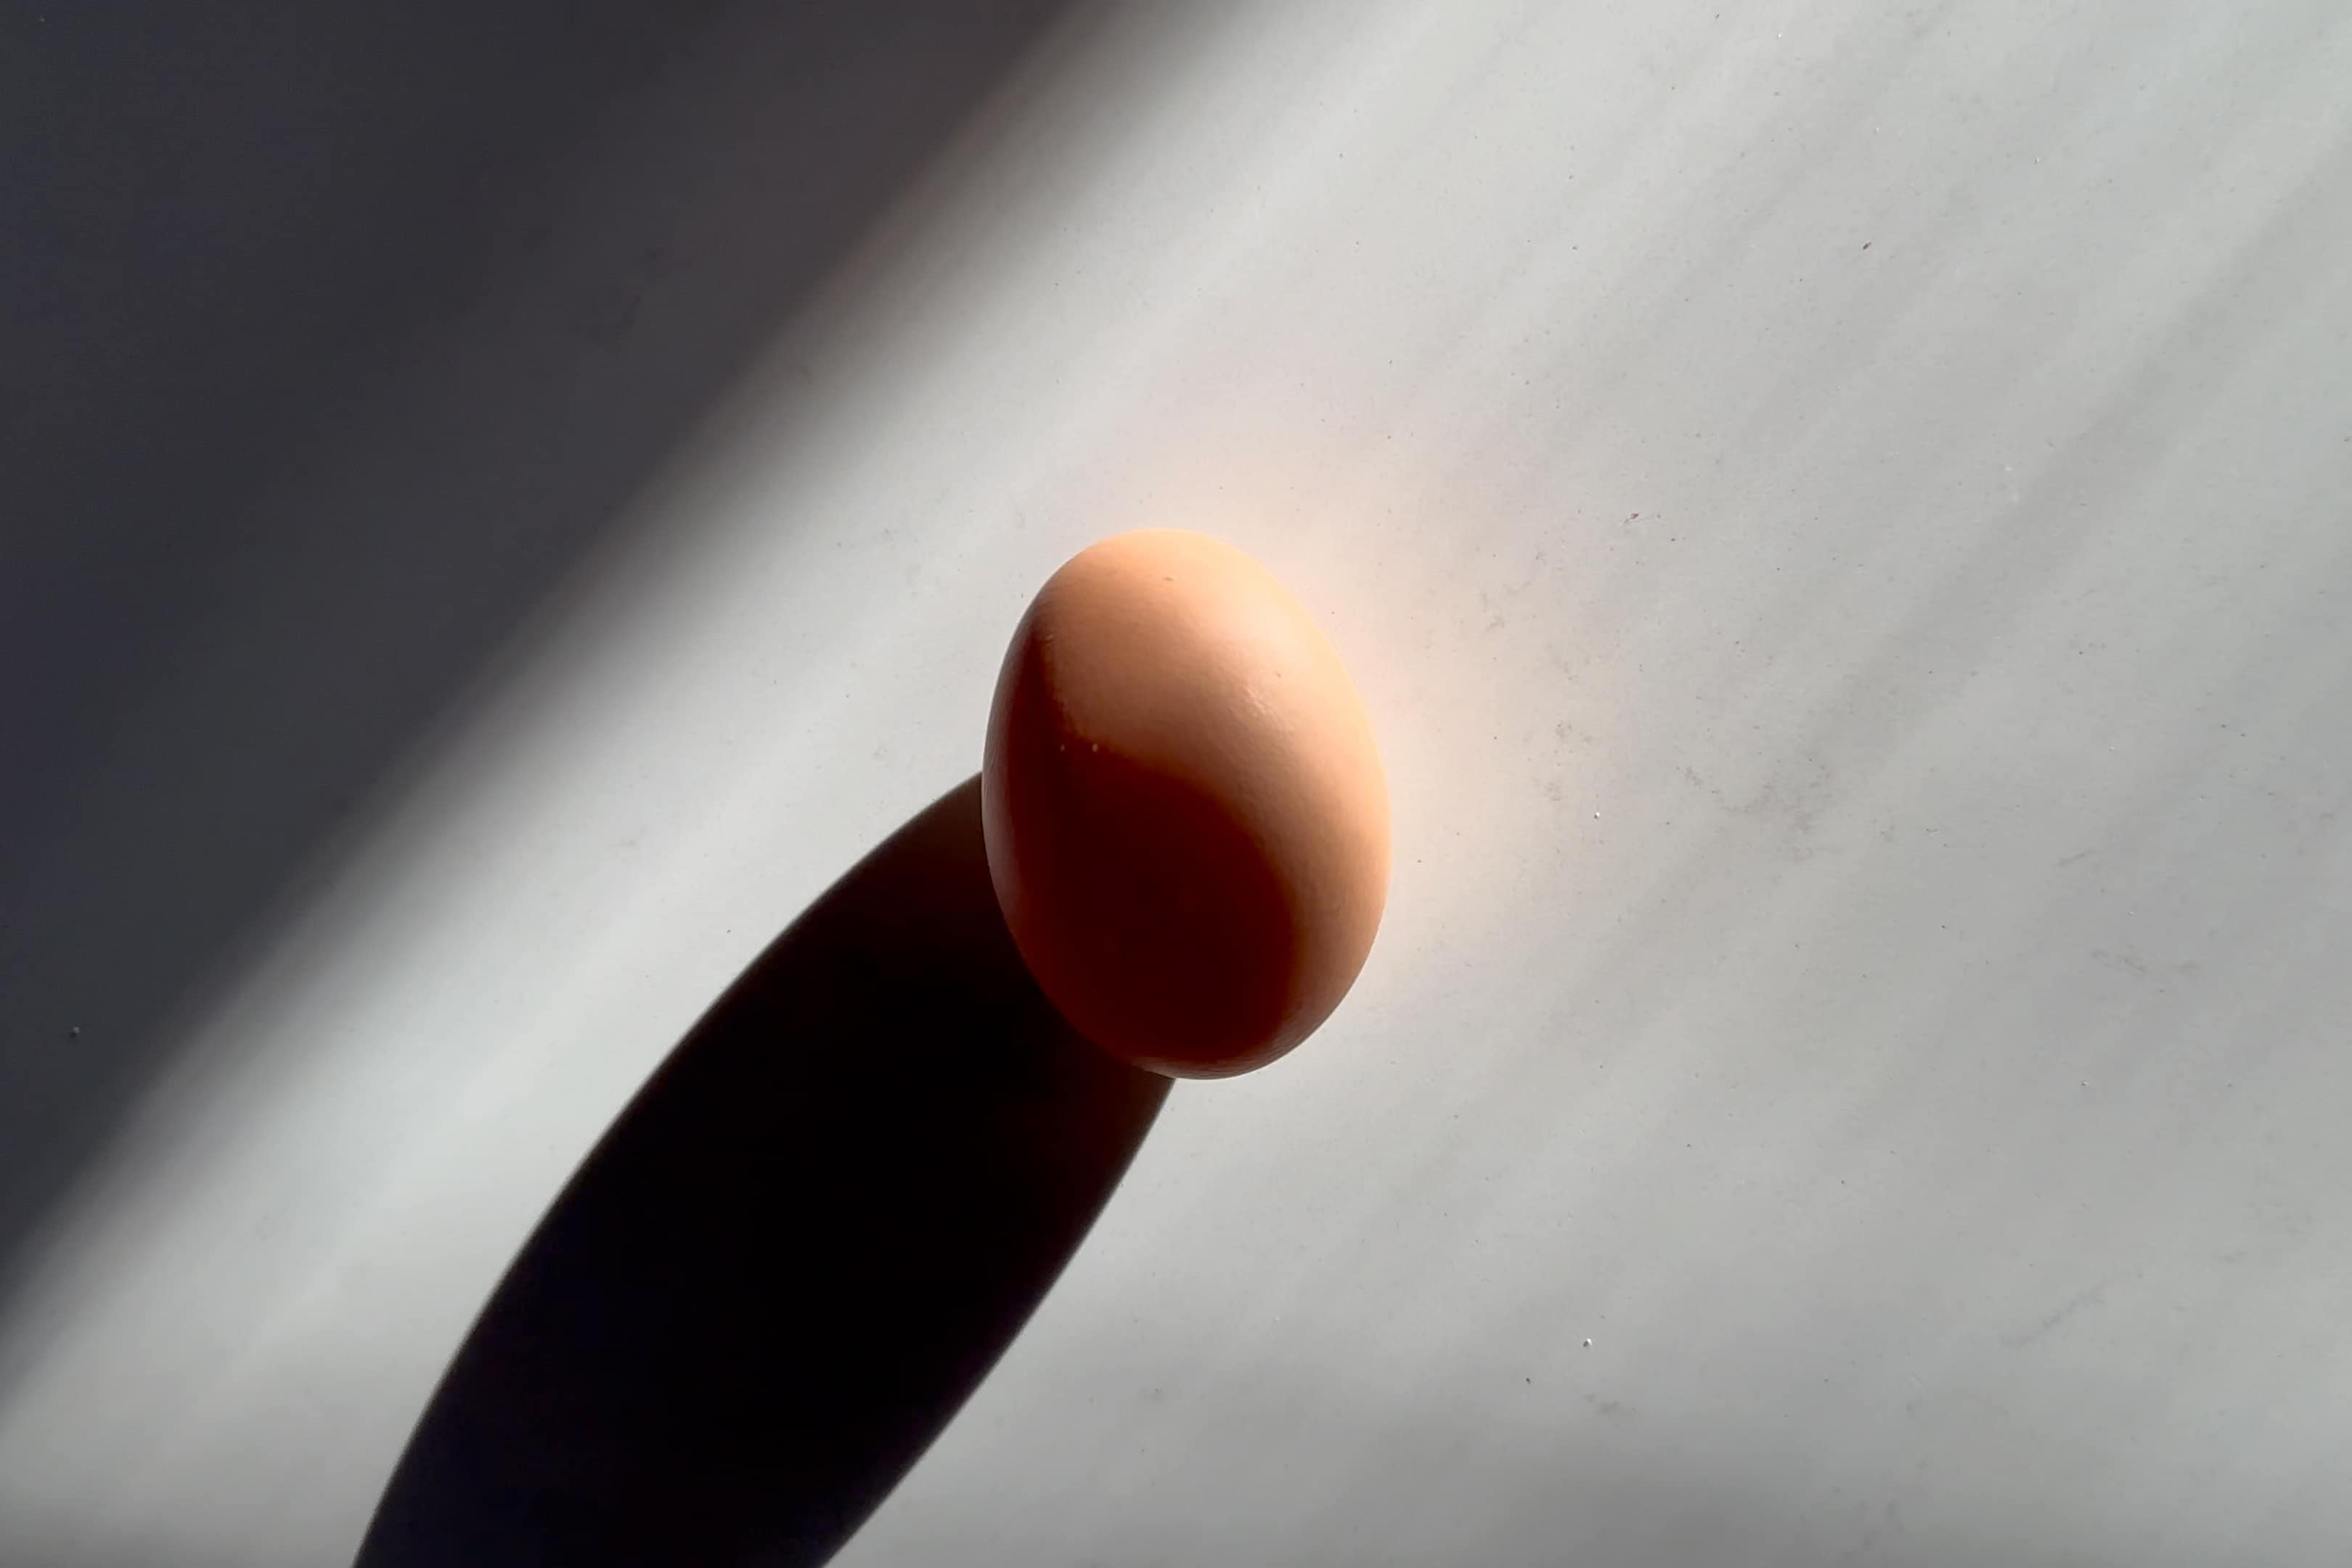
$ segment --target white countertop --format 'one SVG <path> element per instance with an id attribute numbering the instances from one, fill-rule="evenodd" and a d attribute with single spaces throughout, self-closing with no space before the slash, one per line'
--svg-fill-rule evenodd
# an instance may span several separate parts
<path id="1" fill-rule="evenodd" d="M 1357 991 L 1317 1039 L 1252 1078 L 1178 1087 L 1089 1238 L 990 1378 L 838 1561 L 852 1564 L 2325 1564 L 2352 1552 L 2352 19 L 2329 3 L 1822 4 L 1204 6 L 1076 16 L 1030 48 L 373 797 L 373 807 L 176 1026 L 167 1061 L 60 1206 L 0 1327 L 0 1561 L 44 1565 L 311 1564 L 347 1558 L 436 1379 L 530 1226 L 646 1073 L 768 940 L 866 850 L 975 767 L 995 661 L 1028 593 L 1075 547 L 1123 526 L 1183 523 L 1237 540 L 1323 615 L 1373 710 L 1391 775 L 1398 862 L 1387 923 Z M 524 304 L 457 319 L 268 503 L 332 530 L 407 480 L 411 455 L 515 367 L 592 352 Z M 604 213 L 587 179 L 555 236 L 660 230 L 667 251 L 621 329 L 642 353 L 692 319 L 718 213 L 760 200 L 725 164 L 702 191 Z M 604 135 L 615 167 L 758 100 L 754 22 Z M 525 263 L 496 286 L 528 302 L 554 287 Z"/>

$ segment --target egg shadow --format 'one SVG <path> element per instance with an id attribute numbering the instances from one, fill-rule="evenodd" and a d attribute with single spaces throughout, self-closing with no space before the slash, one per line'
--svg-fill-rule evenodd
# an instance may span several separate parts
<path id="1" fill-rule="evenodd" d="M 358 1558 L 361 1568 L 513 1564 L 816 1564 L 831 1557 L 936 1436 L 1024 1323 L 1090 1226 L 1157 1113 L 1169 1083 L 1107 1058 L 1073 1034 L 1034 986 L 1005 931 L 987 879 L 976 778 L 926 809 L 849 873 L 768 948 L 680 1044 L 589 1157 L 514 1262 L 437 1389 L 382 1500 Z"/>

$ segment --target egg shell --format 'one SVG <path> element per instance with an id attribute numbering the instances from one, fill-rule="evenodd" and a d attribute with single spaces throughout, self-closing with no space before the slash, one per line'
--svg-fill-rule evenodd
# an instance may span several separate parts
<path id="1" fill-rule="evenodd" d="M 1388 795 L 1368 715 L 1334 649 L 1307 612 L 1262 565 L 1234 546 L 1196 532 L 1158 529 L 1108 538 L 1072 558 L 1042 588 L 1015 632 L 996 686 L 982 773 L 982 816 L 991 876 L 1014 942 L 1046 995 L 1080 1032 L 1118 1057 L 1171 1076 L 1223 1077 L 1261 1066 L 1290 1049 L 1326 1019 L 1354 981 L 1370 950 L 1385 899 L 1390 863 Z"/>

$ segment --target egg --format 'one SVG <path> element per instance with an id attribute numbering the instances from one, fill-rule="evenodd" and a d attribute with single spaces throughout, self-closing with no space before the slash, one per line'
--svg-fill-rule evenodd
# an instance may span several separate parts
<path id="1" fill-rule="evenodd" d="M 1385 900 L 1391 855 L 1387 790 L 1368 714 L 1334 649 L 1304 607 L 1261 565 L 1236 547 L 1196 532 L 1157 529 L 1107 538 L 1067 561 L 1038 592 L 1013 636 L 996 685 L 982 774 L 983 834 L 992 880 L 1015 945 L 1046 996 L 1082 1035 L 1130 1063 L 1174 1077 L 1221 1077 L 1253 1069 L 1287 1052 L 1326 1019 L 1352 984 L 1370 950 Z"/>

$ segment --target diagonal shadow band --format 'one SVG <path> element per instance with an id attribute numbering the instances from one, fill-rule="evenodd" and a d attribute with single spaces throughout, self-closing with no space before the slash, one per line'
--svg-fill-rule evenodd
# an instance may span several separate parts
<path id="1" fill-rule="evenodd" d="M 1076 1037 L 1034 986 L 1003 928 L 985 868 L 976 779 L 926 809 L 843 879 L 768 948 L 677 1048 L 577 1173 L 508 1273 L 437 1390 L 387 1489 L 358 1559 L 362 1568 L 491 1564 L 821 1563 L 835 1552 L 929 1445 L 1013 1338 L 1082 1238 L 1158 1112 L 1168 1080 L 1118 1064 Z"/>
<path id="2" fill-rule="evenodd" d="M 146 1166 L 136 1127 L 173 1088 L 171 1070 L 407 800 L 445 745 L 613 550 L 646 527 L 642 499 L 735 390 L 783 364 L 802 325 L 847 321 L 859 263 L 887 249 L 892 215 L 923 211 L 936 170 L 993 133 L 988 113 L 1074 20 L 1062 0 L 233 0 L 0 7 L 0 1328 L 103 1198 L 101 1173 Z"/>

